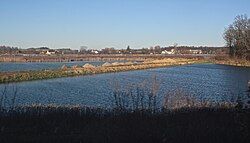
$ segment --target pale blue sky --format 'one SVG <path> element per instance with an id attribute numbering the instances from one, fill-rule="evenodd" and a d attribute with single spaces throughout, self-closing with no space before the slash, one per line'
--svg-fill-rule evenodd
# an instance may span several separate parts
<path id="1" fill-rule="evenodd" d="M 80 45 L 85 45 L 91 48 L 98 49 L 106 47 L 125 48 L 128 44 L 132 48 L 139 48 L 152 46 L 156 45 L 167 46 L 177 43 L 183 45 L 223 46 L 224 42 L 222 35 L 225 27 L 233 21 L 235 16 L 239 14 L 246 14 L 250 17 L 250 0 L 0 0 L 0 45 L 4 45 L 17 46 L 23 48 L 45 46 L 52 48 L 56 48 L 69 47 L 73 49 L 79 49 Z"/>

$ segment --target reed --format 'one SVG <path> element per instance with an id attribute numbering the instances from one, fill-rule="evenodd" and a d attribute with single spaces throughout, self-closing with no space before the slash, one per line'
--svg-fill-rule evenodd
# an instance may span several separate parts
<path id="1" fill-rule="evenodd" d="M 202 142 L 207 143 L 212 142 L 217 143 L 221 142 L 234 143 L 234 142 L 245 143 L 249 141 L 249 126 L 250 110 L 237 110 L 229 108 L 186 108 L 172 111 L 150 112 L 143 110 L 133 112 L 126 110 L 127 111 L 108 110 L 95 108 L 75 107 L 40 106 L 32 106 L 30 107 L 20 107 L 10 111 L 0 111 L 0 143 L 11 142 L 61 142 L 89 142 L 96 143 L 101 142 L 112 143 L 119 142 L 123 143 L 132 142 L 130 143 L 137 142 L 152 143 L 159 142 L 171 142 L 175 143 L 182 142 L 188 142 L 197 143 Z"/>

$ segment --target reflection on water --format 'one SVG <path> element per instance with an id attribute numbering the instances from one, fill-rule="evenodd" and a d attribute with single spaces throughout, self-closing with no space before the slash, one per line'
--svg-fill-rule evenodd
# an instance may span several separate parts
<path id="1" fill-rule="evenodd" d="M 54 79 L 38 81 L 25 82 L 7 85 L 1 84 L 0 87 L 0 91 L 3 91 L 4 87 L 8 85 L 7 92 L 8 99 L 10 102 L 14 91 L 12 86 L 16 86 L 18 89 L 16 101 L 17 105 L 31 104 L 35 104 L 39 103 L 44 104 L 71 105 L 84 105 L 89 106 L 112 107 L 113 96 L 112 95 L 113 87 L 111 83 L 115 80 L 118 80 L 121 85 L 125 88 L 127 84 L 140 83 L 146 80 L 151 80 L 152 76 L 156 75 L 160 84 L 160 89 L 158 93 L 159 99 L 159 103 L 161 106 L 164 97 L 167 93 L 177 89 L 180 89 L 200 100 L 206 100 L 218 102 L 228 101 L 235 102 L 239 96 L 244 98 L 247 93 L 247 82 L 250 78 L 250 68 L 246 68 L 211 64 L 196 64 L 194 65 L 189 65 L 173 67 L 153 69 L 125 72 L 94 75 L 75 77 Z"/>

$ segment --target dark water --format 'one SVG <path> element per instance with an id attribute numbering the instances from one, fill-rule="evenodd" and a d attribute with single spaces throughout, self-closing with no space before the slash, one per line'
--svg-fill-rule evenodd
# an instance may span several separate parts
<path id="1" fill-rule="evenodd" d="M 76 61 L 72 62 L 42 62 L 22 63 L 0 63 L 0 72 L 17 71 L 22 71 L 35 70 L 52 69 L 58 69 L 62 67 L 63 65 L 70 66 L 70 67 L 76 65 L 82 66 L 87 63 L 89 63 L 96 66 L 102 65 L 105 62 L 99 61 Z"/>
<path id="2" fill-rule="evenodd" d="M 145 80 L 150 81 L 153 75 L 156 76 L 160 84 L 160 88 L 158 93 L 159 99 L 159 105 L 167 93 L 176 89 L 180 89 L 198 99 L 219 102 L 227 101 L 228 102 L 234 102 L 238 95 L 242 97 L 247 94 L 247 81 L 250 80 L 250 68 L 246 68 L 211 64 L 196 64 L 194 65 L 189 65 L 173 67 L 135 71 L 94 75 L 46 80 L 25 82 L 6 85 L 0 84 L 0 91 L 3 91 L 4 86 L 7 86 L 7 95 L 10 103 L 13 93 L 13 87 L 17 87 L 17 93 L 16 102 L 18 105 L 31 104 L 39 104 L 37 103 L 45 104 L 68 105 L 84 105 L 89 106 L 112 107 L 113 96 L 112 95 L 113 88 L 112 84 L 114 80 L 119 82 L 122 85 L 126 85 L 134 83 L 140 83 Z"/>

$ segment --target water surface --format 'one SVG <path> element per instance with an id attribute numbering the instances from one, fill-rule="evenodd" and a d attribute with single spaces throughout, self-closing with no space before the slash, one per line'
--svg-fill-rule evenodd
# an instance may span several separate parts
<path id="1" fill-rule="evenodd" d="M 17 87 L 17 95 L 16 102 L 18 105 L 33 104 L 39 104 L 37 103 L 45 104 L 68 105 L 79 105 L 107 107 L 113 107 L 113 97 L 112 92 L 114 88 L 113 84 L 114 80 L 119 82 L 124 89 L 129 85 L 143 82 L 144 81 L 150 82 L 152 76 L 156 76 L 160 84 L 158 95 L 159 99 L 157 104 L 161 105 L 164 97 L 164 95 L 174 90 L 179 89 L 200 100 L 206 100 L 218 102 L 231 101 L 235 102 L 237 96 L 243 96 L 247 94 L 247 81 L 250 80 L 250 68 L 248 68 L 210 64 L 196 64 L 190 65 L 144 70 L 102 74 L 74 77 L 35 81 L 24 82 L 12 84 L 0 84 L 0 91 L 3 91 L 3 88 L 7 86 L 7 90 L 9 103 L 5 103 L 10 105 L 11 98 L 13 95 L 13 87 Z"/>
<path id="2" fill-rule="evenodd" d="M 71 67 L 75 65 L 82 66 L 87 63 L 97 66 L 101 65 L 106 62 L 100 61 L 75 61 L 73 62 L 32 62 L 20 63 L 12 62 L 14 63 L 9 62 L 5 62 L 1 63 L 0 61 L 0 72 L 17 71 L 23 71 L 36 70 L 53 69 L 59 69 L 64 65 Z"/>

